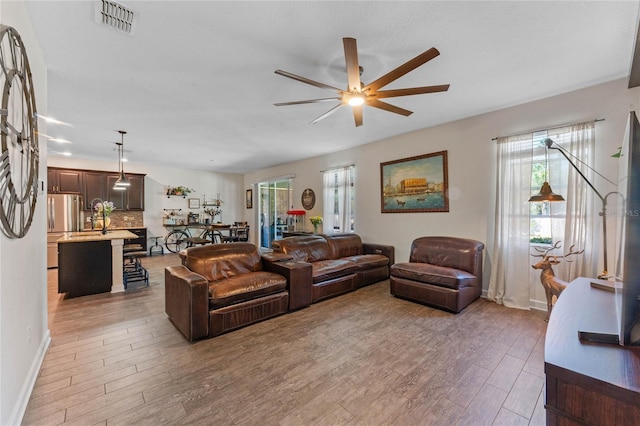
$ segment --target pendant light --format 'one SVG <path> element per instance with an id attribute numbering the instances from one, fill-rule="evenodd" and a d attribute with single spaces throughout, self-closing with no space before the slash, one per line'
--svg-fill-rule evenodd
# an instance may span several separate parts
<path id="1" fill-rule="evenodd" d="M 126 176 L 123 169 L 124 135 L 128 132 L 120 130 L 118 131 L 121 135 L 121 142 L 115 144 L 118 145 L 119 159 L 119 177 L 115 184 L 113 188 L 115 190 L 126 190 L 130 185 L 130 181 Z"/>
<path id="2" fill-rule="evenodd" d="M 545 180 L 542 185 L 539 192 L 531 196 L 528 201 L 531 202 L 548 202 L 565 201 L 562 195 L 554 193 L 551 188 L 547 180 L 548 166 L 548 149 L 552 143 L 552 139 L 545 139 Z"/>

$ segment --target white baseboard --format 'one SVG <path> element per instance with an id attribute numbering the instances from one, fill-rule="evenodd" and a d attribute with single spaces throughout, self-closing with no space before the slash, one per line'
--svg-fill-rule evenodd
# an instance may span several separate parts
<path id="1" fill-rule="evenodd" d="M 19 425 L 21 424 L 34 386 L 49 346 L 51 342 L 50 330 L 47 328 L 45 335 L 44 335 L 25 381 L 16 404 L 13 410 L 8 424 L 13 425 Z"/>
<path id="2" fill-rule="evenodd" d="M 534 299 L 530 299 L 530 309 L 533 309 L 545 312 L 547 311 L 547 305 L 546 300 L 541 301 L 539 300 Z M 486 299 L 487 297 L 487 293 L 488 291 L 483 289 L 481 295 L 481 297 Z"/>

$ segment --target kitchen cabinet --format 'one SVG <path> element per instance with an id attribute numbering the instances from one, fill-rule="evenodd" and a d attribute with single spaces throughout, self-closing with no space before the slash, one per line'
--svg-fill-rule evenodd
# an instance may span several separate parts
<path id="1" fill-rule="evenodd" d="M 144 175 L 132 174 L 126 174 L 126 175 L 130 182 L 130 186 L 125 190 L 115 190 L 113 189 L 116 182 L 119 178 L 119 174 L 107 174 L 106 179 L 106 185 L 107 199 L 113 202 L 117 210 L 125 210 L 129 211 L 138 210 L 144 211 Z"/>
<path id="2" fill-rule="evenodd" d="M 145 197 L 144 186 L 145 175 L 133 174 L 128 174 L 127 176 L 132 184 L 127 191 L 127 210 L 137 210 L 144 211 L 144 201 Z"/>
<path id="3" fill-rule="evenodd" d="M 147 228 L 127 228 L 126 230 L 136 235 L 136 238 L 127 239 L 125 240 L 123 250 L 125 253 L 130 252 L 146 252 L 147 246 Z"/>
<path id="4" fill-rule="evenodd" d="M 106 200 L 106 194 L 107 182 L 106 180 L 107 176 L 105 172 L 97 171 L 84 171 L 84 190 L 85 210 L 91 210 L 91 201 L 97 198 L 102 200 Z"/>
<path id="5" fill-rule="evenodd" d="M 93 199 L 98 198 L 107 201 L 112 201 L 116 209 L 120 211 L 131 211 L 135 210 L 140 211 L 144 211 L 144 179 L 145 175 L 137 174 L 126 174 L 132 185 L 125 190 L 114 190 L 113 187 L 119 176 L 116 172 L 91 171 L 84 171 L 84 187 L 85 209 L 90 210 L 91 208 L 89 204 Z"/>
<path id="6" fill-rule="evenodd" d="M 47 192 L 50 194 L 64 193 L 71 194 L 83 194 L 83 172 L 79 170 L 62 169 L 54 168 L 48 168 L 47 173 Z"/>

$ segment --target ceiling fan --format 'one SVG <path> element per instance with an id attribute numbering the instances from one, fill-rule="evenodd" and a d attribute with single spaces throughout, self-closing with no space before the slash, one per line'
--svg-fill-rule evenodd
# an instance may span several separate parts
<path id="1" fill-rule="evenodd" d="M 341 89 L 303 77 L 278 69 L 275 73 L 292 79 L 318 87 L 333 90 L 339 93 L 337 97 L 324 98 L 289 102 L 275 103 L 274 106 L 283 106 L 334 101 L 339 101 L 340 103 L 311 122 L 316 123 L 330 115 L 343 105 L 348 105 L 352 106 L 353 113 L 356 127 L 363 125 L 363 105 L 377 108 L 405 116 L 410 116 L 413 112 L 379 100 L 387 98 L 447 91 L 450 84 L 399 89 L 385 90 L 378 90 L 418 67 L 436 57 L 440 54 L 436 48 L 432 48 L 422 53 L 367 85 L 361 82 L 360 77 L 363 68 L 359 66 L 356 39 L 352 38 L 343 38 L 348 85 L 346 90 Z"/>

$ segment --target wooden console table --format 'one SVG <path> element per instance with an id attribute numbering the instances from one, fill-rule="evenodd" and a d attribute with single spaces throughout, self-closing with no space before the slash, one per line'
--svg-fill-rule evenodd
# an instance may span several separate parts
<path id="1" fill-rule="evenodd" d="M 591 287 L 590 283 L 595 280 L 587 278 L 577 278 L 566 288 L 553 309 L 547 330 L 545 344 L 546 406 L 547 425 L 640 425 L 640 347 L 624 347 L 613 344 L 592 343 L 578 339 L 578 331 L 607 332 L 617 334 L 613 293 Z"/>

